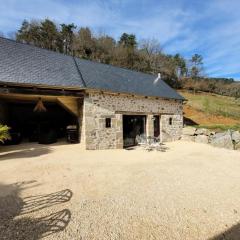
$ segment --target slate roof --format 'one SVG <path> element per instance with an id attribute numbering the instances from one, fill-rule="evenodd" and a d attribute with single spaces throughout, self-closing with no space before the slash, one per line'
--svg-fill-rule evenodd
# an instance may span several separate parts
<path id="1" fill-rule="evenodd" d="M 152 96 L 184 100 L 184 98 L 162 80 L 156 81 L 156 76 L 113 66 L 82 59 L 58 53 L 26 44 L 20 43 L 0 37 L 0 82 L 19 84 L 44 85 L 45 86 L 81 88 L 106 90 L 113 92 L 136 94 L 147 96 Z"/>

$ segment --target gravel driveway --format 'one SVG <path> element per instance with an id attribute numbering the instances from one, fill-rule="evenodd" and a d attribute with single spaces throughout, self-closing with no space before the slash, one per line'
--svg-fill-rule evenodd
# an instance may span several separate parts
<path id="1" fill-rule="evenodd" d="M 206 145 L 181 141 L 167 144 L 168 150 L 164 152 L 149 152 L 142 150 L 122 150 L 88 151 L 83 150 L 80 145 L 66 145 L 62 144 L 46 146 L 42 145 L 24 144 L 17 146 L 3 147 L 0 150 L 0 239 L 59 239 L 80 239 L 84 240 L 93 239 L 155 239 L 168 240 L 179 239 L 184 240 L 208 239 L 214 240 L 227 239 L 240 240 L 240 152 L 216 148 Z"/>

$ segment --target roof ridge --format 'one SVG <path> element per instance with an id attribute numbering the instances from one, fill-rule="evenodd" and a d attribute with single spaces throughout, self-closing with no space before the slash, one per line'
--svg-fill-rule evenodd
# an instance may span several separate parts
<path id="1" fill-rule="evenodd" d="M 84 86 L 85 87 L 87 87 L 87 85 L 83 77 L 79 67 L 74 56 L 72 56 L 74 63 L 76 67 L 78 73 L 81 79 Z"/>

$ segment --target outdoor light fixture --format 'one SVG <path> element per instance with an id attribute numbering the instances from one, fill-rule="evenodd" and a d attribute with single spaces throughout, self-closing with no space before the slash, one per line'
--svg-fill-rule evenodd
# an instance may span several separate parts
<path id="1" fill-rule="evenodd" d="M 36 112 L 46 112 L 47 110 L 43 103 L 41 98 L 40 97 L 33 111 Z"/>

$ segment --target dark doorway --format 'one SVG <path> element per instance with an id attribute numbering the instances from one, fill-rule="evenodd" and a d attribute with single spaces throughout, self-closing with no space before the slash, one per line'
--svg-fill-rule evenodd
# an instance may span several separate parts
<path id="1" fill-rule="evenodd" d="M 37 142 L 47 144 L 57 142 L 58 139 L 66 137 L 66 127 L 69 125 L 77 125 L 79 120 L 60 106 L 56 103 L 52 102 L 44 102 L 44 106 L 46 107 L 46 112 L 34 112 L 34 108 L 36 105 L 36 103 L 22 102 L 18 103 L 14 102 L 8 102 L 7 105 L 8 116 L 7 117 L 7 124 L 11 129 L 10 131 L 12 138 L 7 144 L 17 144 L 23 141 Z"/>
<path id="2" fill-rule="evenodd" d="M 137 144 L 136 139 L 137 136 L 140 135 L 145 135 L 146 133 L 146 116 L 142 115 L 123 115 L 123 137 L 124 147 L 128 147 L 133 146 Z"/>
<path id="3" fill-rule="evenodd" d="M 154 137 L 156 137 L 156 138 L 160 136 L 160 119 L 159 115 L 155 115 L 154 118 Z"/>

